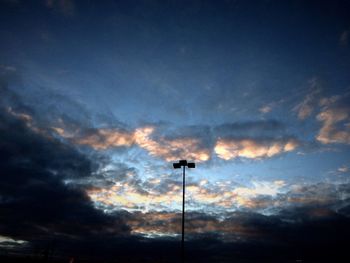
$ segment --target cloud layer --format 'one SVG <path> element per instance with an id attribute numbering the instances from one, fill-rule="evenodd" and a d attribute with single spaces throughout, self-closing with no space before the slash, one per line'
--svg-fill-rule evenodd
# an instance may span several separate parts
<path id="1" fill-rule="evenodd" d="M 198 137 L 192 134 L 200 127 L 183 127 L 183 129 L 188 131 L 189 135 L 183 136 L 168 134 L 161 134 L 161 129 L 156 126 L 148 126 L 137 128 L 133 131 L 129 131 L 118 129 L 97 129 L 79 130 L 74 132 L 70 132 L 61 127 L 53 127 L 53 130 L 59 135 L 68 139 L 75 144 L 89 146 L 96 150 L 103 150 L 121 147 L 128 147 L 137 146 L 145 150 L 152 156 L 157 157 L 169 162 L 181 159 L 187 159 L 199 162 L 204 162 L 210 160 L 213 156 L 213 152 L 219 158 L 226 160 L 241 158 L 256 159 L 269 158 L 277 155 L 295 150 L 299 146 L 299 142 L 294 138 L 284 134 L 284 126 L 280 123 L 276 121 L 260 121 L 258 122 L 238 123 L 226 124 L 214 127 L 206 134 Z M 204 131 L 207 127 L 202 127 Z"/>

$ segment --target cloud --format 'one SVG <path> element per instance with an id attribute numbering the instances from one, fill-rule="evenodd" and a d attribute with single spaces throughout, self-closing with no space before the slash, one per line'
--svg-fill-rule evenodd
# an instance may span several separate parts
<path id="1" fill-rule="evenodd" d="M 267 105 L 263 106 L 259 108 L 259 112 L 264 114 L 268 113 L 272 111 L 272 105 Z"/>
<path id="2" fill-rule="evenodd" d="M 216 143 L 214 150 L 218 157 L 225 160 L 229 160 L 237 158 L 259 159 L 272 157 L 279 154 L 292 151 L 298 147 L 298 142 L 294 139 L 261 139 L 261 140 L 249 138 L 234 138 L 230 139 L 219 139 Z"/>
<path id="3" fill-rule="evenodd" d="M 285 207 L 294 207 L 317 206 L 327 206 L 328 208 L 337 209 L 339 205 L 344 205 L 343 203 L 346 199 L 349 194 L 349 184 L 339 184 L 319 183 L 316 184 L 298 185 L 292 185 L 289 190 L 289 191 L 284 194 L 279 196 L 279 202 Z"/>
<path id="4" fill-rule="evenodd" d="M 336 170 L 341 173 L 345 173 L 349 172 L 349 167 L 344 165 L 340 167 Z"/>
<path id="5" fill-rule="evenodd" d="M 322 126 L 316 138 L 320 142 L 325 144 L 334 143 L 339 143 L 350 144 L 350 107 L 349 100 L 350 96 L 348 95 L 343 97 L 335 96 L 326 99 L 322 99 L 320 103 L 321 107 L 320 113 L 317 116 L 317 120 L 321 122 Z"/>
<path id="6" fill-rule="evenodd" d="M 280 255 L 294 257 L 293 251 L 296 249 L 301 253 L 298 258 L 309 256 L 313 258 L 320 254 L 319 249 L 323 247 L 328 247 L 332 249 L 321 252 L 323 257 L 330 257 L 334 252 L 341 253 L 345 251 L 342 247 L 349 233 L 348 228 L 350 217 L 348 202 L 349 198 L 349 184 L 338 185 L 321 183 L 312 185 L 288 185 L 282 181 L 256 182 L 249 187 L 228 185 L 224 188 L 216 187 L 217 196 L 239 201 L 245 199 L 240 210 L 232 210 L 226 209 L 216 213 L 207 206 L 205 210 L 197 210 L 187 209 L 186 218 L 186 227 L 187 251 L 190 255 L 196 249 L 201 248 L 201 253 L 210 251 L 208 258 L 214 253 L 221 258 L 232 258 L 232 255 L 227 255 L 224 251 L 238 250 L 240 255 L 245 258 L 253 252 L 255 256 L 261 260 L 264 256 L 264 250 L 282 251 Z M 152 238 L 151 240 L 173 240 L 177 243 L 181 230 L 181 213 L 177 211 L 163 211 L 148 210 L 131 212 L 126 219 L 133 235 L 138 236 Z M 188 205 L 191 204 L 190 192 L 195 198 L 198 194 L 203 195 L 207 192 L 214 192 L 214 185 L 210 188 L 210 183 L 204 182 L 200 184 L 189 184 Z M 262 208 L 277 208 L 273 213 L 261 214 L 258 209 Z M 162 187 L 168 183 L 153 182 Z M 219 200 L 216 200 L 212 205 L 219 206 Z"/>
<path id="7" fill-rule="evenodd" d="M 91 128 L 91 123 L 86 122 L 89 118 L 83 113 L 82 116 L 68 117 L 58 109 L 52 109 L 46 118 L 37 118 L 38 112 L 45 110 L 41 105 L 29 114 L 27 110 L 22 110 L 23 107 L 9 108 L 9 112 L 18 118 L 24 118 L 27 124 L 32 130 L 55 138 L 60 137 L 73 144 L 88 146 L 98 151 L 120 148 L 138 147 L 146 150 L 150 155 L 169 162 L 181 159 L 188 159 L 197 162 L 203 162 L 210 161 L 214 152 L 220 159 L 231 160 L 238 158 L 260 159 L 272 157 L 285 152 L 293 151 L 299 144 L 297 140 L 290 136 L 286 135 L 286 128 L 284 124 L 274 120 L 228 123 L 211 127 L 206 125 L 180 127 L 176 129 L 167 127 L 163 129 L 161 125 L 150 125 L 138 127 L 132 130 L 119 123 L 106 128 Z M 67 103 L 67 107 L 74 110 L 81 107 L 75 103 Z M 82 123 L 74 120 L 75 119 L 83 119 Z M 77 111 L 84 112 L 84 110 Z"/>
<path id="8" fill-rule="evenodd" d="M 168 177 L 160 177 L 156 179 L 140 180 L 137 174 L 131 173 L 127 173 L 126 177 L 118 180 L 114 184 L 100 187 L 93 187 L 86 192 L 95 203 L 97 207 L 107 211 L 112 211 L 116 209 L 125 209 L 129 211 L 139 211 L 143 212 L 150 211 L 177 211 L 181 206 L 182 201 L 181 192 L 181 182 L 172 179 Z M 283 181 L 268 182 L 262 181 L 255 181 L 249 186 L 237 185 L 233 182 L 221 183 L 210 183 L 206 181 L 194 182 L 191 181 L 187 183 L 186 191 L 187 193 L 187 209 L 191 211 L 200 211 L 205 210 L 217 213 L 230 210 L 247 209 L 252 209 L 258 211 L 265 209 L 274 204 L 276 196 L 281 193 L 285 185 Z"/>
<path id="9" fill-rule="evenodd" d="M 35 118 L 33 127 L 37 127 L 40 130 L 46 129 L 47 133 L 51 133 L 55 138 L 64 138 L 66 142 L 72 143 L 76 145 L 88 146 L 96 150 L 101 151 L 118 148 L 129 149 L 135 147 L 141 148 L 148 152 L 150 155 L 168 162 L 185 158 L 198 162 L 202 162 L 211 161 L 215 146 L 220 139 L 226 137 L 225 132 L 228 137 L 232 136 L 236 137 L 240 134 L 248 137 L 253 140 L 258 140 L 256 136 L 273 138 L 284 132 L 285 128 L 283 124 L 279 122 L 270 120 L 266 121 L 246 122 L 228 123 L 216 126 L 201 125 L 195 126 L 177 127 L 181 132 L 176 132 L 170 128 L 163 133 L 158 125 L 153 125 L 141 126 L 131 129 L 124 124 L 118 123 L 113 123 L 112 118 L 100 125 L 96 125 L 95 117 L 90 116 L 82 106 L 69 100 L 65 97 L 58 94 L 51 94 L 37 89 L 40 95 L 33 98 L 30 96 L 26 96 L 26 102 L 31 105 L 35 105 Z M 58 100 L 63 101 L 64 105 L 57 106 L 56 101 Z M 17 113 L 23 113 L 15 109 L 13 110 Z M 184 132 L 188 129 L 188 133 Z M 39 116 L 40 119 L 35 119 Z"/>
<path id="10" fill-rule="evenodd" d="M 265 120 L 263 121 L 253 121 L 243 122 L 227 123 L 214 127 L 213 132 L 217 137 L 229 137 L 231 136 L 238 137 L 249 136 L 247 137 L 275 136 L 273 135 L 284 133 L 286 128 L 284 124 L 278 121 L 274 120 Z"/>
<path id="11" fill-rule="evenodd" d="M 241 157 L 245 158 L 256 159 L 269 158 L 282 153 L 293 151 L 299 146 L 299 142 L 294 138 L 285 134 L 285 126 L 280 122 L 273 120 L 246 122 L 236 123 L 228 123 L 212 127 L 202 126 L 204 127 L 195 126 L 181 127 L 182 134 L 175 130 L 168 130 L 154 125 L 144 126 L 136 129 L 132 131 L 124 129 L 115 128 L 87 129 L 77 129 L 72 131 L 64 128 L 64 124 L 60 126 L 51 128 L 57 134 L 75 144 L 80 145 L 86 145 L 96 150 L 105 150 L 113 148 L 124 147 L 128 148 L 136 146 L 146 150 L 152 156 L 157 157 L 169 162 L 181 159 L 187 159 L 199 162 L 204 162 L 210 160 L 213 152 L 221 159 L 229 160 Z"/>
<path id="12" fill-rule="evenodd" d="M 273 156 L 292 151 L 299 146 L 298 140 L 286 134 L 285 127 L 282 123 L 274 120 L 268 120 L 264 121 L 246 122 L 226 124 L 221 125 L 214 128 L 214 133 L 217 137 L 213 150 L 220 159 L 229 160 L 239 158 L 260 159 L 273 157 Z"/>
<path id="13" fill-rule="evenodd" d="M 19 118 L 10 113 L 1 104 L 0 111 L 0 163 L 1 176 L 0 187 L 0 215 L 0 234 L 15 239 L 33 242 L 55 238 L 62 238 L 74 240 L 97 237 L 116 235 L 128 235 L 129 229 L 120 217 L 116 216 L 112 217 L 94 208 L 93 204 L 83 189 L 76 186 L 65 185 L 65 179 L 88 178 L 96 169 L 94 163 L 73 148 L 51 137 L 47 137 L 32 131 L 26 124 L 26 117 Z"/>
<path id="14" fill-rule="evenodd" d="M 330 248 L 321 253 L 323 257 L 330 257 L 335 253 L 345 253 L 343 247 L 349 233 L 347 226 L 349 222 L 348 200 L 344 194 L 349 192 L 349 185 L 318 184 L 314 185 L 295 186 L 283 194 L 275 189 L 286 186 L 284 182 L 277 182 L 257 184 L 252 188 L 239 187 L 235 189 L 239 196 L 257 196 L 256 201 L 263 200 L 269 201 L 268 207 L 275 206 L 279 208 L 275 213 L 267 215 L 256 213 L 257 210 L 239 210 L 232 212 L 227 211 L 217 214 L 209 210 L 203 211 L 188 211 L 186 218 L 186 235 L 189 249 L 200 245 L 204 250 L 216 250 L 215 255 L 220 255 L 225 259 L 223 252 L 230 247 L 237 249 L 244 259 L 252 252 L 261 260 L 264 254 L 264 250 L 284 251 L 280 253 L 285 257 L 291 253 L 289 257 L 294 257 L 291 247 L 299 251 L 299 258 L 320 256 L 319 248 L 324 247 Z M 176 237 L 181 233 L 181 213 L 158 211 L 150 211 L 145 213 L 137 212 L 134 217 L 129 217 L 128 222 L 134 235 L 138 235 L 155 238 Z M 219 244 L 211 243 L 207 246 L 203 240 L 221 240 Z M 273 199 L 265 199 L 268 194 Z M 341 200 L 340 195 L 346 199 Z M 221 192 L 222 197 L 226 192 Z M 299 198 L 303 195 L 305 199 Z M 229 258 L 233 256 L 225 255 Z"/>
<path id="15" fill-rule="evenodd" d="M 195 161 L 200 162 L 206 161 L 210 159 L 210 151 L 203 145 L 199 139 L 188 137 L 186 137 L 171 139 L 164 137 L 159 137 L 157 141 L 151 138 L 151 136 L 154 131 L 154 127 L 146 127 L 144 128 L 136 129 L 134 134 L 136 143 L 142 148 L 146 149 L 151 155 L 155 156 L 160 157 L 169 162 L 181 159 L 186 159 Z"/>
<path id="16" fill-rule="evenodd" d="M 88 145 L 97 150 L 104 150 L 113 147 L 129 147 L 135 143 L 134 136 L 133 134 L 126 131 L 119 130 L 115 129 L 93 129 L 84 132 L 86 133 L 81 136 L 81 135 L 77 138 L 73 138 L 73 142 L 77 144 L 84 145 Z M 69 137 L 69 135 L 65 135 L 65 133 L 61 128 L 56 128 L 56 131 L 62 136 Z"/>
<path id="17" fill-rule="evenodd" d="M 56 10 L 57 11 L 65 16 L 70 17 L 72 17 L 75 13 L 75 4 L 73 0 L 46 0 L 45 4 L 47 8 Z"/>
<path id="18" fill-rule="evenodd" d="M 345 46 L 349 45 L 348 44 L 349 38 L 349 30 L 344 30 L 341 34 L 339 40 L 340 45 Z"/>
<path id="19" fill-rule="evenodd" d="M 169 136 L 166 134 L 160 134 L 156 126 L 145 126 L 137 128 L 134 130 L 126 129 L 122 123 L 113 123 L 110 128 L 91 128 L 91 124 L 85 110 L 78 104 L 65 98 L 58 94 L 47 94 L 41 90 L 41 96 L 45 96 L 45 101 L 50 107 L 50 111 L 43 117 L 39 117 L 43 111 L 47 111 L 47 105 L 30 100 L 26 102 L 35 105 L 34 109 L 19 103 L 20 99 L 17 95 L 10 94 L 9 90 L 4 91 L 7 95 L 3 99 L 3 105 L 8 105 L 8 111 L 17 118 L 23 119 L 32 130 L 49 136 L 64 138 L 66 141 L 76 145 L 85 145 L 99 151 L 122 147 L 127 148 L 137 146 L 145 150 L 152 156 L 163 159 L 168 162 L 185 158 L 191 160 L 198 162 L 203 162 L 210 159 L 211 153 L 207 143 L 199 138 L 193 137 L 199 135 L 203 137 L 203 129 L 199 131 L 196 127 L 184 128 L 188 130 L 188 135 L 180 134 L 176 134 L 176 136 Z M 57 98 L 66 102 L 63 108 L 75 112 L 79 113 L 68 116 L 59 108 L 51 106 Z M 2 89 L 7 89 L 2 84 Z"/>
<path id="20" fill-rule="evenodd" d="M 164 136 L 157 136 L 157 139 L 152 138 L 156 128 L 152 126 L 147 126 L 138 128 L 130 132 L 118 129 L 90 129 L 85 131 L 77 132 L 72 134 L 59 127 L 53 127 L 54 131 L 61 136 L 70 139 L 73 143 L 81 145 L 87 145 L 97 150 L 104 150 L 116 147 L 129 147 L 136 145 L 146 150 L 150 155 L 161 158 L 168 162 L 183 159 L 187 159 L 199 162 L 210 160 L 210 150 L 198 139 L 191 137 L 168 138 Z"/>
<path id="21" fill-rule="evenodd" d="M 310 90 L 302 102 L 293 109 L 298 112 L 298 118 L 303 120 L 310 116 L 315 110 L 315 108 L 320 109 L 315 118 L 323 124 L 316 136 L 316 140 L 324 144 L 337 143 L 350 144 L 350 111 L 349 94 L 347 93 L 342 96 L 337 95 L 329 97 L 321 97 L 322 86 L 318 78 L 314 78 L 309 81 L 310 85 Z"/>
<path id="22" fill-rule="evenodd" d="M 154 186 L 155 182 L 146 183 L 140 181 L 132 182 L 128 180 L 116 181 L 111 187 L 93 188 L 87 191 L 87 193 L 97 206 L 101 207 L 107 210 L 125 209 L 131 211 L 164 210 L 162 209 L 170 210 L 180 206 L 181 201 L 182 201 L 179 183 L 169 182 L 167 184 L 167 190 L 163 190 L 161 191 Z M 129 174 L 128 177 L 133 177 L 134 175 Z"/>
<path id="23" fill-rule="evenodd" d="M 231 214 L 223 220 L 219 220 L 216 216 L 203 213 L 193 212 L 188 212 L 186 215 L 186 236 L 192 239 L 196 238 L 198 236 L 208 236 L 212 235 L 218 238 L 220 233 L 230 237 L 231 242 L 235 238 L 248 239 L 246 238 L 259 234 L 251 231 L 250 226 L 244 226 L 243 222 L 238 220 L 240 219 L 240 213 Z M 131 228 L 133 234 L 149 237 L 164 237 L 162 236 L 175 237 L 181 233 L 181 213 L 161 212 L 150 212 L 148 213 L 135 213 L 128 222 Z"/>
<path id="24" fill-rule="evenodd" d="M 16 67 L 8 65 L 4 65 L 0 64 L 0 75 L 5 75 L 16 73 L 17 70 Z"/>
<path id="25" fill-rule="evenodd" d="M 300 120 L 303 120 L 310 116 L 313 112 L 318 103 L 319 96 L 321 92 L 322 88 L 322 86 L 319 79 L 315 77 L 308 81 L 309 86 L 309 90 L 307 94 L 301 103 L 300 103 L 293 108 L 293 111 L 296 111 Z"/>
<path id="26" fill-rule="evenodd" d="M 219 219 L 216 215 L 194 212 L 188 212 L 186 219 L 186 234 L 189 244 L 205 237 L 221 239 L 225 243 L 239 245 L 242 241 L 246 244 L 253 244 L 257 242 L 262 246 L 271 246 L 282 245 L 283 247 L 296 245 L 300 248 L 306 245 L 310 248 L 316 247 L 334 242 L 339 243 L 343 242 L 347 238 L 345 234 L 340 236 L 332 230 L 333 228 L 342 229 L 348 233 L 346 226 L 350 219 L 325 207 L 308 206 L 301 208 L 291 208 L 283 210 L 278 214 L 268 216 L 250 212 L 236 212 L 223 214 Z M 136 213 L 130 217 L 128 222 L 134 234 L 150 237 L 177 236 L 181 233 L 181 213 L 157 212 L 150 212 L 148 213 Z"/>

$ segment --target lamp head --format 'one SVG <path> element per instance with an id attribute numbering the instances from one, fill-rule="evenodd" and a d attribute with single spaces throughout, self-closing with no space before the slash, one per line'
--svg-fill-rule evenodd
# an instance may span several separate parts
<path id="1" fill-rule="evenodd" d="M 195 163 L 189 163 L 187 164 L 188 168 L 195 168 Z"/>
<path id="2" fill-rule="evenodd" d="M 173 163 L 173 165 L 174 169 L 178 169 L 182 167 L 186 167 L 187 166 L 189 168 L 195 168 L 195 163 L 193 162 L 188 163 L 187 160 L 181 160 L 177 163 Z"/>
<path id="3" fill-rule="evenodd" d="M 173 163 L 173 165 L 174 169 L 178 169 L 182 167 L 181 166 L 180 163 Z"/>
<path id="4" fill-rule="evenodd" d="M 187 160 L 180 160 L 179 163 L 181 166 L 187 166 Z"/>

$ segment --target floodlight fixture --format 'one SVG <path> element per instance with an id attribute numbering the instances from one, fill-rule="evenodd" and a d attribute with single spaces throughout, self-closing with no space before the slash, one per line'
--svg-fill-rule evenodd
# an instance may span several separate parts
<path id="1" fill-rule="evenodd" d="M 195 168 L 195 163 L 189 163 L 187 164 L 188 168 Z"/>
<path id="2" fill-rule="evenodd" d="M 180 160 L 179 163 L 181 166 L 187 166 L 187 160 Z"/>
<path id="3" fill-rule="evenodd" d="M 174 169 L 178 169 L 182 167 L 181 166 L 179 163 L 173 163 L 173 165 Z"/>

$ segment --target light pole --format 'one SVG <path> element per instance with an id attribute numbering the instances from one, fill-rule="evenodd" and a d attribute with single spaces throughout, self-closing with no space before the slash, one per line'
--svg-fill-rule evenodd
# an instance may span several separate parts
<path id="1" fill-rule="evenodd" d="M 185 220 L 185 169 L 186 165 L 188 168 L 195 168 L 195 163 L 193 162 L 189 162 L 188 164 L 187 160 L 181 160 L 177 163 L 173 163 L 174 170 L 175 169 L 181 169 L 179 168 L 183 167 L 183 194 L 182 213 L 182 237 L 181 246 L 182 262 L 184 262 L 184 234 L 185 234 L 184 230 L 185 224 L 184 226 Z"/>

